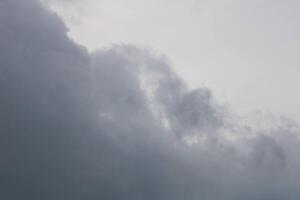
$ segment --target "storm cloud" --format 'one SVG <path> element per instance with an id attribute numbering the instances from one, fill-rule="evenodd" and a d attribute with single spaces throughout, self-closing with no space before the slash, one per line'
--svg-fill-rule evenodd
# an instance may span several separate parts
<path id="1" fill-rule="evenodd" d="M 298 156 L 300 152 L 299 131 L 297 123 L 282 119 L 265 129 L 260 129 L 238 122 L 224 106 L 218 104 L 208 89 L 189 90 L 183 81 L 171 70 L 169 62 L 165 57 L 137 47 L 133 45 L 119 45 L 89 53 L 85 48 L 74 43 L 67 35 L 67 29 L 60 18 L 35 0 L 1 0 L 0 5 L 0 191 L 0 199 L 17 200 L 21 199 L 66 200 L 124 199 L 149 200 L 206 200 L 299 199 L 300 179 L 299 170 L 300 164 Z"/>

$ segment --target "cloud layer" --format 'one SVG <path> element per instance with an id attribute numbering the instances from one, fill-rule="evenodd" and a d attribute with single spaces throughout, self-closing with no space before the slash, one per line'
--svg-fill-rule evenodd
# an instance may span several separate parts
<path id="1" fill-rule="evenodd" d="M 257 130 L 250 126 L 240 125 L 227 113 L 225 108 L 217 104 L 208 89 L 189 90 L 181 79 L 171 70 L 167 59 L 131 45 L 116 46 L 89 54 L 84 47 L 79 46 L 67 37 L 65 25 L 58 17 L 33 0 L 1 0 L 0 5 L 0 138 L 0 198 L 13 200 L 22 199 L 64 200 L 69 199 L 77 200 L 108 199 L 165 200 L 200 199 L 207 200 L 222 199 L 226 200 L 275 199 L 298 199 L 300 178 L 298 171 L 300 164 L 298 156 L 300 152 L 298 133 L 298 125 L 289 121 L 281 121 L 276 127 L 272 122 L 269 129 Z"/>

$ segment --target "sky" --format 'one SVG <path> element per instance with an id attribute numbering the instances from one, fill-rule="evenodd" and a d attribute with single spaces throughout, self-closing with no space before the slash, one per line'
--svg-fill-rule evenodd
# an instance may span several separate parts
<path id="1" fill-rule="evenodd" d="M 210 88 L 220 101 L 231 106 L 236 112 L 244 114 L 259 111 L 281 115 L 286 115 L 294 119 L 300 120 L 300 96 L 297 91 L 300 82 L 298 76 L 300 72 L 298 54 L 300 47 L 300 40 L 298 36 L 300 31 L 298 20 L 300 7 L 299 1 L 293 0 L 231 0 L 227 1 L 219 0 L 136 0 L 86 0 L 82 1 L 70 0 L 61 1 L 51 0 L 44 0 L 63 18 L 69 29 L 69 35 L 77 42 L 87 47 L 90 51 L 116 44 L 133 44 L 150 49 L 156 52 L 167 56 L 176 72 L 182 76 L 191 88 L 195 88 L 204 86 Z"/>
<path id="2" fill-rule="evenodd" d="M 169 56 L 149 47 L 137 44 L 117 43 L 92 50 L 71 36 L 69 24 L 48 5 L 37 0 L 1 0 L 0 6 L 0 199 L 17 200 L 96 200 L 100 199 L 113 200 L 123 199 L 138 200 L 214 200 L 218 199 L 227 200 L 298 200 L 300 195 L 299 155 L 300 151 L 300 129 L 299 122 L 286 116 L 279 116 L 270 113 L 245 116 L 236 113 L 207 87 L 191 87 Z M 93 2 L 73 1 L 71 5 L 76 6 L 86 12 L 96 7 L 81 7 Z M 181 9 L 181 1 L 165 1 L 176 8 Z M 70 2 L 64 2 L 60 9 L 69 9 Z M 114 5 L 123 11 L 123 3 L 116 1 Z M 292 40 L 292 36 L 286 36 L 286 40 Z M 268 45 L 274 45 L 271 37 Z M 289 104 L 297 110 L 297 104 Z M 250 47 L 253 43 L 244 41 Z M 283 95 L 287 91 L 278 91 Z"/>

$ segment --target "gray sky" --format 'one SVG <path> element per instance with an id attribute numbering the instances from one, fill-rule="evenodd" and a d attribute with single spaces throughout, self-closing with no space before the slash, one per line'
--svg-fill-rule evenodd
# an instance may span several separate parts
<path id="1" fill-rule="evenodd" d="M 176 72 L 182 76 L 192 88 L 203 86 L 210 88 L 219 101 L 227 103 L 237 112 L 249 112 L 260 110 L 278 114 L 284 114 L 300 120 L 300 96 L 298 92 L 300 81 L 298 76 L 300 72 L 298 51 L 300 51 L 300 31 L 298 19 L 300 18 L 300 2 L 295 0 L 232 0 L 228 1 L 218 0 L 90 0 L 79 1 L 73 0 L 67 1 L 45 0 L 62 16 L 70 29 L 69 35 L 77 41 L 92 50 L 118 43 L 129 43 L 144 47 L 150 48 L 157 52 L 165 54 L 173 64 Z"/>
<path id="2" fill-rule="evenodd" d="M 177 76 L 167 58 L 135 45 L 116 45 L 91 52 L 68 37 L 64 21 L 35 0 L 0 0 L 0 7 L 0 199 L 15 200 L 25 199 L 60 200 L 184 200 L 254 200 L 268 199 L 277 200 L 298 200 L 300 195 L 300 142 L 299 137 L 300 125 L 286 118 L 277 118 L 272 115 L 260 118 L 255 116 L 252 125 L 247 118 L 233 115 L 227 107 L 220 104 L 207 88 L 199 87 L 193 90 L 187 87 L 181 75 Z M 112 1 L 111 10 L 125 9 L 121 3 Z M 180 1 L 170 7 L 181 10 Z M 85 8 L 80 3 L 77 7 L 87 11 L 96 7 Z M 240 43 L 251 48 L 251 42 Z M 231 73 L 231 78 L 239 76 Z M 254 53 L 264 52 L 259 49 Z M 170 33 L 170 39 L 175 35 Z M 245 41 L 246 35 L 240 41 Z"/>

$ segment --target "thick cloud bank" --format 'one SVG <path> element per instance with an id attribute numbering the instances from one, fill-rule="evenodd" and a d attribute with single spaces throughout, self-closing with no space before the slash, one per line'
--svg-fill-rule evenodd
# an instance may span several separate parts
<path id="1" fill-rule="evenodd" d="M 84 48 L 77 45 L 67 37 L 65 26 L 58 17 L 33 0 L 1 0 L 0 7 L 0 199 L 15 200 L 72 200 L 120 199 L 141 200 L 214 200 L 218 199 L 231 200 L 276 200 L 299 199 L 300 195 L 299 152 L 298 126 L 288 121 L 282 121 L 276 126 L 271 123 L 270 127 L 261 131 L 249 126 L 241 125 L 226 113 L 224 108 L 216 103 L 207 89 L 189 91 L 182 80 L 172 72 L 166 59 L 133 46 L 117 46 L 90 54 Z"/>

